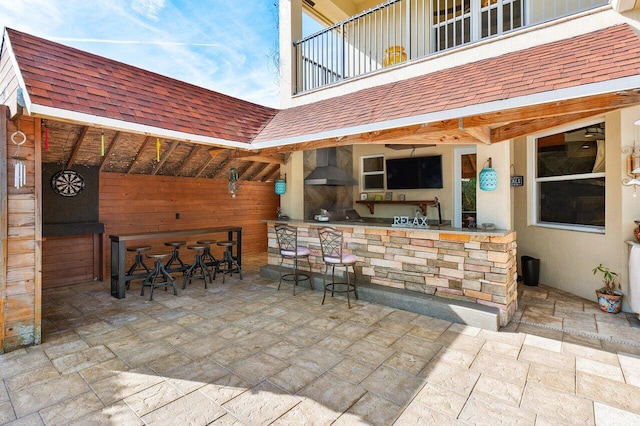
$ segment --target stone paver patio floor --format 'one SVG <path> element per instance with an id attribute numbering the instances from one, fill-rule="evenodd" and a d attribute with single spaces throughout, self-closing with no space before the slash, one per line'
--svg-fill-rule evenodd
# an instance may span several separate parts
<path id="1" fill-rule="evenodd" d="M 155 291 L 153 302 L 139 295 L 139 282 L 134 282 L 122 301 L 110 297 L 108 283 L 94 283 L 50 289 L 43 292 L 43 344 L 0 355 L 0 423 L 27 425 L 98 424 L 128 425 L 143 424 L 178 425 L 186 424 L 313 425 L 523 424 L 528 425 L 562 424 L 599 425 L 640 424 L 640 325 L 634 316 L 602 314 L 594 303 L 544 287 L 521 288 L 522 299 L 514 321 L 498 333 L 358 301 L 348 310 L 345 299 L 337 296 L 321 306 L 322 293 L 300 288 L 293 297 L 290 285 L 276 291 L 277 283 L 259 276 L 258 266 L 265 263 L 264 256 L 245 257 L 244 280 L 229 277 L 222 286 L 220 278 L 206 289 L 198 279 L 176 297 L 171 292 Z"/>

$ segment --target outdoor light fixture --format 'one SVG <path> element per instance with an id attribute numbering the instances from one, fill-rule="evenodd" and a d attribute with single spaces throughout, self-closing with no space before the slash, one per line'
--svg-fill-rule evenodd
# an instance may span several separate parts
<path id="1" fill-rule="evenodd" d="M 630 179 L 625 179 L 621 182 L 626 186 L 633 186 L 634 191 L 633 193 L 633 197 L 637 196 L 636 192 L 637 188 L 640 184 L 640 147 L 636 145 L 637 138 L 634 134 L 634 145 L 631 147 L 626 147 L 622 149 L 623 153 L 628 154 L 627 169 L 627 173 L 630 177 Z M 635 127 L 634 132 L 636 135 L 638 132 L 638 126 L 640 126 L 640 119 L 634 123 Z"/>
<path id="2" fill-rule="evenodd" d="M 238 174 L 237 170 L 235 167 L 231 167 L 229 174 L 228 189 L 228 190 L 231 194 L 231 198 L 236 198 L 236 194 L 238 190 L 237 186 Z"/>
<path id="3" fill-rule="evenodd" d="M 600 125 L 596 126 L 588 126 L 585 130 L 585 137 L 588 138 L 600 139 L 604 139 L 604 132 Z"/>
<path id="4" fill-rule="evenodd" d="M 275 194 L 282 195 L 286 193 L 286 175 L 285 173 L 284 178 L 280 178 L 275 180 Z"/>
<path id="5" fill-rule="evenodd" d="M 492 167 L 492 160 L 490 156 L 485 163 L 485 167 L 483 168 L 479 174 L 479 188 L 484 191 L 493 191 L 497 189 L 497 173 Z M 488 168 L 486 166 L 488 162 Z"/>

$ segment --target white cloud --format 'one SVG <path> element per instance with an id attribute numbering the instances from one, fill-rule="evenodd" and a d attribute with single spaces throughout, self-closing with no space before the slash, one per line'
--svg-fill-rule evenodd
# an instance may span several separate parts
<path id="1" fill-rule="evenodd" d="M 275 107 L 279 102 L 277 80 L 274 64 L 268 55 L 277 41 L 277 33 L 271 1 L 259 0 L 223 0 L 201 2 L 182 0 L 114 0 L 95 2 L 59 0 L 22 0 L 18 1 L 0 1 L 0 26 L 6 26 L 48 39 L 56 40 L 71 46 L 246 100 Z"/>
<path id="2" fill-rule="evenodd" d="M 158 15 L 161 10 L 164 9 L 165 1 L 163 0 L 132 0 L 132 9 L 142 15 L 146 17 L 155 21 L 159 21 Z"/>

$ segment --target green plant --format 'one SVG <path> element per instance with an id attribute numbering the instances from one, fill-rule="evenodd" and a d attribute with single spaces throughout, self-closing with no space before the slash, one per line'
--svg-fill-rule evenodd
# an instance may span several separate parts
<path id="1" fill-rule="evenodd" d="M 616 280 L 619 274 L 610 270 L 608 267 L 603 266 L 603 264 L 599 264 L 598 266 L 594 268 L 592 272 L 595 275 L 601 272 L 604 286 L 599 290 L 602 293 L 612 295 L 616 290 L 621 289 L 620 283 L 616 283 Z"/>

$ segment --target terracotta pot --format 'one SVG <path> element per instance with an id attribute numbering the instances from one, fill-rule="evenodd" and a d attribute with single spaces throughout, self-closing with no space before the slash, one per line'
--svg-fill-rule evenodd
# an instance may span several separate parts
<path id="1" fill-rule="evenodd" d="M 620 312 L 621 308 L 621 302 L 624 294 L 609 294 L 603 293 L 599 290 L 596 290 L 597 299 L 601 310 L 605 312 L 612 313 L 616 314 Z"/>

